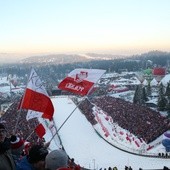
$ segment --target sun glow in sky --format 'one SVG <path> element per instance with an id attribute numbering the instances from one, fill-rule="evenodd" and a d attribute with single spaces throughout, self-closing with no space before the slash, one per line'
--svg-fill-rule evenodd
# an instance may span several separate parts
<path id="1" fill-rule="evenodd" d="M 93 52 L 100 53 L 123 54 L 137 54 L 153 50 L 170 51 L 170 0 L 14 0 L 0 0 L 0 53 L 78 53 Z"/>

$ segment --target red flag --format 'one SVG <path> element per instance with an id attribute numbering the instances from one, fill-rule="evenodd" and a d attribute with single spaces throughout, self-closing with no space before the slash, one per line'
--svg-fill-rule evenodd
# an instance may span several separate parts
<path id="1" fill-rule="evenodd" d="M 50 120 L 52 119 L 54 112 L 54 108 L 49 96 L 48 95 L 39 77 L 34 70 L 33 68 L 31 71 L 31 73 L 29 79 L 24 96 L 20 106 L 20 108 L 36 111 L 41 112 L 43 113 L 42 117 Z"/>
<path id="2" fill-rule="evenodd" d="M 41 124 L 39 124 L 35 129 L 36 134 L 40 137 L 38 138 L 42 138 L 45 134 L 46 132 L 44 126 Z"/>
<path id="3" fill-rule="evenodd" d="M 107 70 L 93 69 L 84 69 L 80 68 L 82 69 L 76 69 L 69 73 L 67 77 L 63 80 L 61 82 L 58 87 L 59 88 L 62 90 L 64 90 L 78 94 L 83 96 L 88 94 L 91 89 L 93 86 L 100 78 L 105 72 Z"/>

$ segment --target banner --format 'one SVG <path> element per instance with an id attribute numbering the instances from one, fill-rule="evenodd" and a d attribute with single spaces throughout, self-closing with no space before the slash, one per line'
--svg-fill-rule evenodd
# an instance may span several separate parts
<path id="1" fill-rule="evenodd" d="M 105 72 L 107 70 L 93 69 L 87 69 L 79 68 L 81 69 L 76 69 L 69 73 L 67 77 L 63 80 L 62 80 L 58 86 L 59 89 L 64 90 L 84 96 L 84 95 L 88 95 L 89 92 L 97 81 L 98 81 Z"/>

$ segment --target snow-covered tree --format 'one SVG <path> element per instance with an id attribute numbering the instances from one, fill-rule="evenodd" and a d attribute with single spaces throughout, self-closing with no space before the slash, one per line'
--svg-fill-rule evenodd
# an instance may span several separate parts
<path id="1" fill-rule="evenodd" d="M 159 86 L 159 90 L 158 94 L 159 92 L 158 101 L 158 110 L 163 111 L 165 111 L 166 110 L 167 100 L 165 96 L 165 90 L 163 85 L 162 82 Z"/>
<path id="2" fill-rule="evenodd" d="M 170 116 L 170 81 L 167 85 L 165 95 L 167 99 L 166 108 L 166 109 L 168 113 L 169 118 Z"/>
<path id="3" fill-rule="evenodd" d="M 146 89 L 147 96 L 151 96 L 152 92 L 152 91 L 151 87 L 150 82 L 149 82 Z"/>
<path id="4" fill-rule="evenodd" d="M 135 95 L 134 93 L 133 103 L 142 104 L 146 103 L 145 102 L 145 99 L 144 98 L 146 97 L 146 93 L 145 91 L 145 96 L 142 94 L 144 93 L 143 89 L 142 84 L 140 84 L 136 86 Z"/>
<path id="5" fill-rule="evenodd" d="M 145 87 L 143 87 L 142 90 L 142 101 L 143 99 L 142 103 L 146 103 L 144 102 L 148 101 L 148 99 Z"/>

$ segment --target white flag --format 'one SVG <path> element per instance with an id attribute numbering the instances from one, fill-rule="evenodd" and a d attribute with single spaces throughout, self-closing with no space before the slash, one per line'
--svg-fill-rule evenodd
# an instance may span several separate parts
<path id="1" fill-rule="evenodd" d="M 27 121 L 31 119 L 36 118 L 42 117 L 43 113 L 41 112 L 37 112 L 32 110 L 28 110 L 26 117 L 26 119 Z"/>

